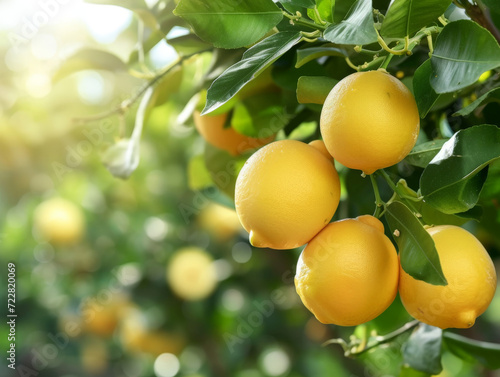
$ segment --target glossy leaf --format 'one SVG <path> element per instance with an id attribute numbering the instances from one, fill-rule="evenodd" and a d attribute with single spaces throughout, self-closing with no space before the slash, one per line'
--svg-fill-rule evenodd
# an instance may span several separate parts
<path id="1" fill-rule="evenodd" d="M 373 17 L 372 0 L 358 0 L 352 7 L 348 14 L 346 19 L 337 24 L 329 26 L 324 33 L 324 38 L 329 41 L 337 44 L 358 45 L 370 44 L 377 41 L 377 34 L 375 30 Z"/>
<path id="2" fill-rule="evenodd" d="M 299 78 L 297 86 L 297 101 L 304 104 L 309 103 L 320 104 L 321 106 L 332 89 L 339 81 L 328 77 L 318 76 L 303 76 Z"/>
<path id="3" fill-rule="evenodd" d="M 447 331 L 443 333 L 443 342 L 447 349 L 462 359 L 472 363 L 479 362 L 487 368 L 490 369 L 500 369 L 500 344 L 479 341 L 467 338 L 451 332 Z"/>
<path id="4" fill-rule="evenodd" d="M 297 50 L 297 60 L 295 68 L 299 68 L 309 62 L 317 59 L 324 56 L 334 56 L 347 57 L 348 55 L 347 51 L 341 48 L 325 46 L 319 47 L 314 47 L 302 49 Z"/>
<path id="5" fill-rule="evenodd" d="M 316 5 L 319 15 L 321 19 L 319 19 L 315 11 L 311 9 L 307 9 L 307 14 L 311 19 L 317 23 L 326 22 L 333 23 L 333 13 L 335 5 L 335 0 L 316 0 Z"/>
<path id="6" fill-rule="evenodd" d="M 447 281 L 442 271 L 438 255 L 435 246 L 434 241 L 419 221 L 406 205 L 400 202 L 394 202 L 386 208 L 385 216 L 399 249 L 400 259 L 401 264 L 404 271 L 416 279 L 425 281 L 431 284 L 438 285 L 446 285 Z"/>
<path id="7" fill-rule="evenodd" d="M 382 36 L 390 38 L 402 38 L 406 36 L 412 36 L 415 32 L 437 20 L 438 17 L 442 15 L 451 3 L 451 0 L 420 0 L 416 1 L 410 0 L 395 0 L 389 9 L 382 24 L 380 32 Z"/>
<path id="8" fill-rule="evenodd" d="M 256 42 L 281 21 L 283 17 L 282 11 L 270 0 L 235 1 L 231 0 L 206 1 L 201 0 L 181 0 L 174 11 L 174 14 L 183 18 L 192 26 L 196 34 L 202 39 L 220 48 L 237 48 L 244 47 Z"/>
<path id="9" fill-rule="evenodd" d="M 280 0 L 280 3 L 284 4 L 288 4 L 299 7 L 310 8 L 314 8 L 314 7 L 316 4 L 315 0 Z"/>
<path id="10" fill-rule="evenodd" d="M 208 91 L 206 105 L 202 114 L 207 114 L 221 106 L 233 97 L 244 85 L 255 77 L 300 41 L 302 35 L 298 32 L 280 32 L 265 39 L 248 50 L 244 54 L 242 60 L 230 67 L 218 78 L 214 81 Z"/>
<path id="11" fill-rule="evenodd" d="M 430 79 L 432 75 L 432 69 L 430 59 L 426 61 L 418 67 L 414 74 L 413 81 L 413 86 L 414 94 L 417 105 L 419 112 L 421 118 L 424 118 L 439 98 L 441 96 L 435 92 L 430 83 Z"/>
<path id="12" fill-rule="evenodd" d="M 425 168 L 436 155 L 447 140 L 448 139 L 439 139 L 427 142 L 415 146 L 405 159 L 406 162 L 414 166 Z"/>
<path id="13" fill-rule="evenodd" d="M 84 70 L 94 70 L 123 71 L 127 70 L 126 64 L 114 54 L 105 51 L 94 49 L 83 49 L 78 51 L 63 62 L 62 64 L 53 76 L 53 81 L 56 82 L 74 73 Z"/>
<path id="14" fill-rule="evenodd" d="M 442 371 L 441 356 L 442 330 L 439 328 L 422 323 L 402 347 L 404 363 L 409 365 L 413 369 L 434 375 L 438 374 Z"/>
<path id="15" fill-rule="evenodd" d="M 500 128 L 492 125 L 480 125 L 459 131 L 449 140 L 443 146 L 440 151 L 429 164 L 422 174 L 420 181 L 420 189 L 425 201 L 444 213 L 455 213 L 464 212 L 474 207 L 478 201 L 481 190 L 487 175 L 487 167 L 489 163 L 496 159 L 500 158 Z"/>
<path id="16" fill-rule="evenodd" d="M 460 110 L 454 113 L 453 116 L 464 116 L 468 115 L 474 111 L 478 106 L 487 104 L 488 103 L 496 101 L 496 102 L 500 102 L 500 86 L 489 91 L 467 106 Z"/>
<path id="17" fill-rule="evenodd" d="M 476 82 L 481 74 L 486 71 L 500 66 L 500 47 L 491 33 L 474 22 L 469 20 L 459 20 L 448 24 L 442 31 L 437 38 L 435 48 L 431 58 L 431 62 L 433 73 L 431 80 L 431 84 L 437 93 L 445 93 L 455 91 L 466 87 Z"/>

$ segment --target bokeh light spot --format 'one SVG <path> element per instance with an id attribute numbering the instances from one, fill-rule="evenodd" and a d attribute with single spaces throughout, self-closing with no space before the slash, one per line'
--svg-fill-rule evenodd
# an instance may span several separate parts
<path id="1" fill-rule="evenodd" d="M 157 377 L 172 377 L 176 375 L 179 371 L 180 367 L 180 363 L 178 359 L 175 355 L 168 353 L 164 353 L 159 355 L 156 359 L 154 363 L 154 370 Z"/>

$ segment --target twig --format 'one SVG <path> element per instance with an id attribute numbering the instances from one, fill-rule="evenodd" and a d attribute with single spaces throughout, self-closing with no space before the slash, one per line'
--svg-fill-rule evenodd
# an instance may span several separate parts
<path id="1" fill-rule="evenodd" d="M 474 21 L 489 31 L 500 44 L 500 31 L 496 27 L 493 22 L 489 14 L 488 10 L 484 10 L 478 5 L 469 3 L 468 1 L 460 2 L 460 3 L 465 9 L 467 15 Z"/>

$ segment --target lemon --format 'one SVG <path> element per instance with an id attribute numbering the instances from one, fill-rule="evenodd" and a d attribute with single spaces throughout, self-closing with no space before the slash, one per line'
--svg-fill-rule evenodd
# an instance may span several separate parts
<path id="1" fill-rule="evenodd" d="M 235 211 L 222 205 L 213 202 L 204 207 L 197 218 L 197 221 L 201 228 L 205 229 L 219 241 L 226 241 L 235 236 L 242 228 L 237 215 Z"/>
<path id="2" fill-rule="evenodd" d="M 54 244 L 64 246 L 74 244 L 81 240 L 85 229 L 84 218 L 81 209 L 73 203 L 67 200 L 60 198 L 53 198 L 43 202 L 36 207 L 34 214 L 34 225 L 42 237 L 46 240 Z"/>
<path id="3" fill-rule="evenodd" d="M 236 182 L 235 195 L 236 210 L 241 223 L 248 232 L 251 244 L 257 247 L 267 247 L 275 249 L 289 249 L 301 246 L 314 237 L 322 228 L 328 224 L 334 214 L 339 202 L 340 186 L 338 175 L 332 163 L 316 148 L 296 140 L 283 140 L 274 142 L 260 149 L 249 158 L 241 170 Z"/>
<path id="4" fill-rule="evenodd" d="M 401 268 L 401 276 L 399 286 L 399 291 L 402 302 L 409 314 L 415 318 L 425 323 L 442 328 L 469 328 L 475 323 L 475 319 L 487 309 L 494 295 L 496 288 L 496 272 L 491 259 L 484 247 L 471 233 L 457 226 L 443 225 L 426 229 L 433 239 L 440 259 L 442 270 L 448 282 L 446 286 L 433 285 L 413 278 Z"/>
<path id="5" fill-rule="evenodd" d="M 351 74 L 336 84 L 327 97 L 321 112 L 320 125 L 322 137 L 329 152 L 339 162 L 349 168 L 362 170 L 365 174 L 370 174 L 379 169 L 394 165 L 402 160 L 411 150 L 415 144 L 419 131 L 420 119 L 416 103 L 412 94 L 400 81 L 384 71 L 370 71 Z"/>
<path id="6" fill-rule="evenodd" d="M 236 130 L 231 127 L 224 127 L 229 113 L 227 113 L 216 115 L 201 115 L 199 111 L 195 111 L 193 116 L 196 129 L 206 141 L 217 148 L 225 150 L 235 157 L 249 150 L 258 148 L 270 142 L 274 139 L 274 136 L 263 138 L 255 138 L 240 134 Z"/>
<path id="7" fill-rule="evenodd" d="M 193 301 L 203 299 L 209 296 L 215 288 L 217 283 L 216 272 L 213 264 L 213 260 L 210 254 L 199 248 L 195 247 L 186 247 L 176 252 L 172 257 L 167 267 L 167 280 L 173 292 L 182 299 Z"/>
<path id="8" fill-rule="evenodd" d="M 374 217 L 366 215 L 353 219 L 346 219 L 329 224 L 315 237 L 306 246 L 299 258 L 295 280 L 296 290 L 305 306 L 312 312 L 319 321 L 325 324 L 334 324 L 344 326 L 354 326 L 370 321 L 382 313 L 393 301 L 397 293 L 399 270 L 399 264 L 396 250 L 390 240 L 385 236 L 383 224 Z"/>
<path id="9" fill-rule="evenodd" d="M 81 316 L 82 328 L 85 332 L 100 336 L 101 337 L 110 337 L 114 332 L 118 325 L 122 315 L 122 312 L 128 308 L 129 304 L 129 300 L 124 296 L 120 294 L 115 294 L 110 300 L 100 300 L 97 298 L 90 298 L 83 303 L 81 307 Z"/>

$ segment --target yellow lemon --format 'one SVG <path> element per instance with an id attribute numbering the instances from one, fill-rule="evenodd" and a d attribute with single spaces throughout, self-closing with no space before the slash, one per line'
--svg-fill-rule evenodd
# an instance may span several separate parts
<path id="1" fill-rule="evenodd" d="M 320 125 L 322 137 L 329 152 L 339 162 L 349 168 L 362 170 L 365 174 L 370 174 L 379 169 L 394 165 L 402 160 L 411 150 L 415 144 L 419 131 L 420 119 L 416 103 L 412 94 L 400 81 L 384 71 L 357 72 L 348 76 L 335 85 L 326 99 L 321 112 Z"/>
<path id="2" fill-rule="evenodd" d="M 167 267 L 167 280 L 173 292 L 182 299 L 194 301 L 203 299 L 209 296 L 214 290 L 217 284 L 217 280 L 216 273 L 211 255 L 199 248 L 195 247 L 187 247 L 176 252 L 171 259 Z"/>
<path id="3" fill-rule="evenodd" d="M 450 328 L 469 328 L 475 323 L 475 319 L 487 309 L 495 293 L 497 280 L 494 266 L 489 255 L 481 243 L 471 233 L 457 226 L 442 225 L 427 229 L 435 243 L 443 272 L 448 282 L 446 286 L 433 285 L 413 278 L 401 268 L 401 276 L 399 286 L 399 290 L 402 302 L 409 314 L 422 322 L 445 329 Z"/>
<path id="4" fill-rule="evenodd" d="M 242 228 L 237 215 L 235 211 L 222 205 L 212 202 L 205 207 L 198 216 L 197 220 L 201 228 L 205 229 L 219 241 L 226 241 L 236 235 Z"/>
<path id="5" fill-rule="evenodd" d="M 288 249 L 298 247 L 306 243 L 329 223 L 339 203 L 340 187 L 338 175 L 331 160 L 327 159 L 317 148 L 295 140 L 284 140 L 271 143 L 253 154 L 244 165 L 236 181 L 235 196 L 236 210 L 241 223 L 250 235 L 250 241 L 253 246 L 277 249 Z"/>
<path id="6" fill-rule="evenodd" d="M 255 138 L 240 134 L 231 127 L 224 127 L 227 119 L 228 114 L 227 113 L 216 115 L 201 115 L 199 111 L 196 111 L 193 116 L 196 129 L 206 141 L 217 148 L 225 150 L 235 157 L 249 150 L 258 148 L 270 142 L 274 139 L 274 136 L 262 138 Z"/>
<path id="7" fill-rule="evenodd" d="M 60 198 L 53 198 L 43 202 L 36 207 L 34 214 L 34 225 L 44 239 L 56 245 L 69 245 L 74 244 L 81 240 L 85 229 L 84 217 L 80 208 L 70 201 Z"/>
<path id="8" fill-rule="evenodd" d="M 384 225 L 377 219 L 367 214 L 354 219 L 347 219 L 330 223 L 315 237 L 306 246 L 299 258 L 295 280 L 296 290 L 305 306 L 324 324 L 334 324 L 344 326 L 354 326 L 370 321 L 382 313 L 393 301 L 397 293 L 399 270 L 399 264 L 396 250 L 391 242 L 384 234 Z"/>
<path id="9" fill-rule="evenodd" d="M 81 307 L 81 316 L 82 328 L 85 332 L 94 334 L 103 337 L 110 337 L 114 332 L 118 325 L 124 311 L 129 307 L 130 303 L 126 297 L 120 294 L 115 294 L 110 300 L 100 300 L 97 298 L 90 298 L 84 301 Z"/>

